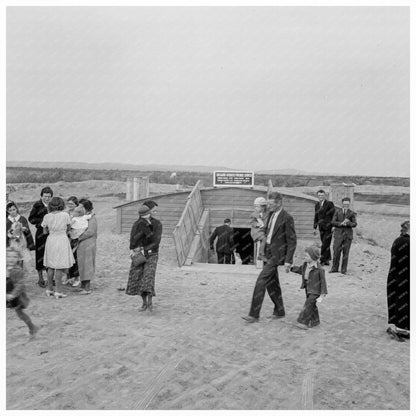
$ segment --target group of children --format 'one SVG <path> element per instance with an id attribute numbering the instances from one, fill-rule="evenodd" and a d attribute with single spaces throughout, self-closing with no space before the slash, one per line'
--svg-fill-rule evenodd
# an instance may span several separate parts
<path id="1" fill-rule="evenodd" d="M 290 270 L 295 273 L 302 275 L 301 289 L 305 289 L 306 299 L 305 303 L 297 319 L 297 327 L 305 330 L 320 324 L 319 315 L 317 306 L 327 294 L 327 288 L 325 276 L 325 271 L 320 264 L 320 249 L 315 245 L 305 248 L 304 263 L 300 266 L 292 266 Z M 250 215 L 251 235 L 254 242 L 259 242 L 258 260 L 267 261 L 265 254 L 267 235 L 267 219 L 269 214 L 266 199 L 262 197 L 257 197 L 254 202 L 254 212 Z"/>
<path id="2" fill-rule="evenodd" d="M 30 270 L 31 258 L 30 251 L 35 249 L 34 241 L 26 218 L 19 214 L 18 206 L 10 200 L 6 206 L 6 307 L 14 309 L 20 319 L 24 321 L 28 327 L 32 338 L 38 330 L 29 317 L 23 310 L 28 306 L 29 301 L 24 284 L 24 272 Z M 92 215 L 86 215 L 83 205 L 76 207 L 70 214 L 52 209 L 45 216 L 42 223 L 43 228 L 51 233 L 46 240 L 44 260 L 44 265 L 51 271 L 59 269 L 58 263 L 62 261 L 62 247 L 71 253 L 65 253 L 72 257 L 77 247 L 79 237 L 88 227 L 88 221 Z M 53 291 L 51 286 L 54 276 L 50 280 L 46 294 L 62 297 L 67 296 Z M 78 283 L 64 277 L 62 284 L 71 283 L 76 287 Z M 58 220 L 56 213 L 65 217 L 62 221 Z"/>

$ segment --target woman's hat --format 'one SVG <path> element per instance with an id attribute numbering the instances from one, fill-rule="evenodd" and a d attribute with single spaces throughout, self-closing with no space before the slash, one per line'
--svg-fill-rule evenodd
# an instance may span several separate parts
<path id="1" fill-rule="evenodd" d="M 267 205 L 267 202 L 265 198 L 263 197 L 259 197 L 255 199 L 254 204 L 257 205 Z"/>
<path id="2" fill-rule="evenodd" d="M 141 207 L 140 205 L 138 212 L 140 216 L 143 216 L 150 213 L 151 210 L 150 209 L 148 206 L 142 205 Z"/>
<path id="3" fill-rule="evenodd" d="M 310 247 L 305 248 L 305 252 L 307 252 L 312 259 L 313 260 L 315 261 L 319 259 L 320 257 L 320 249 L 316 246 L 308 246 Z"/>

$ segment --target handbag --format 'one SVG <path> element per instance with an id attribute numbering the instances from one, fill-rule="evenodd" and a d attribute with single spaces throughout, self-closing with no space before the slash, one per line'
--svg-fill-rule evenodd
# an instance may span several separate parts
<path id="1" fill-rule="evenodd" d="M 140 252 L 136 252 L 131 256 L 133 266 L 137 267 L 143 264 L 147 261 L 147 258 Z"/>

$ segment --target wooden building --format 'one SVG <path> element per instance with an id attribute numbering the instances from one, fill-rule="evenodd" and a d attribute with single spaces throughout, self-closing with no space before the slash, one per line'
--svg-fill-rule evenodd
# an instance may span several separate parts
<path id="1" fill-rule="evenodd" d="M 158 203 L 157 214 L 163 225 L 163 237 L 174 237 L 179 266 L 194 261 L 207 261 L 208 253 L 208 238 L 216 226 L 222 225 L 225 218 L 230 218 L 233 228 L 244 230 L 250 229 L 249 216 L 253 209 L 253 203 L 256 198 L 261 196 L 266 197 L 267 187 L 242 188 L 238 187 L 228 187 L 200 189 L 199 182 L 192 191 L 164 194 L 125 203 L 115 207 L 117 211 L 117 231 L 121 233 L 130 232 L 132 225 L 138 217 L 138 208 L 146 199 L 151 199 Z M 314 205 L 318 199 L 305 194 L 292 192 L 283 188 L 272 188 L 283 195 L 283 207 L 293 216 L 298 239 L 313 239 Z"/>

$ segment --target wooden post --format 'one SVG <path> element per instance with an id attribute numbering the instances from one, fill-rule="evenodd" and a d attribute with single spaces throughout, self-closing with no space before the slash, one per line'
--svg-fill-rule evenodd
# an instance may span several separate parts
<path id="1" fill-rule="evenodd" d="M 271 179 L 269 179 L 268 184 L 267 195 L 269 195 L 273 190 L 273 184 Z"/>
<path id="2" fill-rule="evenodd" d="M 141 199 L 148 198 L 149 196 L 149 177 L 147 176 L 143 177 L 138 178 L 138 198 L 135 199 Z"/>
<path id="3" fill-rule="evenodd" d="M 341 206 L 342 204 L 342 198 L 347 197 L 351 199 L 350 209 L 354 210 L 354 192 L 355 184 L 351 183 L 351 184 L 340 183 L 342 184 L 337 183 L 339 184 L 331 184 L 331 188 L 329 198 L 334 204 Z"/>
<path id="4" fill-rule="evenodd" d="M 138 199 L 138 179 L 139 178 L 135 177 L 133 179 L 133 199 L 134 201 Z"/>
<path id="5" fill-rule="evenodd" d="M 131 201 L 132 199 L 132 178 L 128 177 L 126 180 L 126 199 L 127 201 Z"/>

